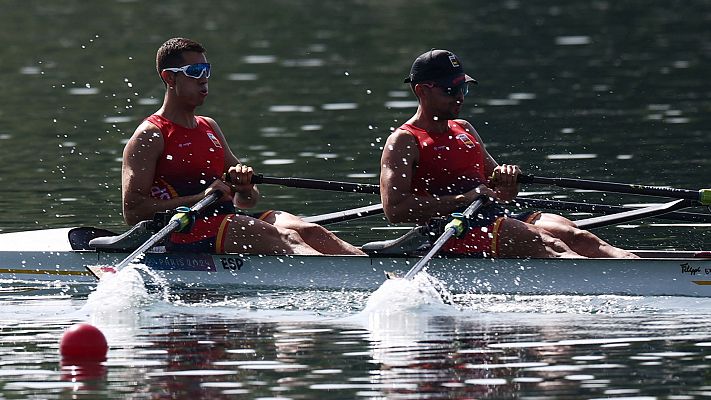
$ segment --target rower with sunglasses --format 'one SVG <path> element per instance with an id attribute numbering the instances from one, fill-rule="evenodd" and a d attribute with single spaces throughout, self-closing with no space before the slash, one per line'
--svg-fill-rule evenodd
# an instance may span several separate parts
<path id="1" fill-rule="evenodd" d="M 218 189 L 223 195 L 216 206 L 196 218 L 188 231 L 172 233 L 166 246 L 171 251 L 218 253 L 279 254 L 363 254 L 360 250 L 336 237 L 333 233 L 320 226 L 283 211 L 270 211 L 248 215 L 237 211 L 236 207 L 244 209 L 254 207 L 259 198 L 259 190 L 251 182 L 254 169 L 245 165 L 232 153 L 223 133 L 213 118 L 195 115 L 195 109 L 203 104 L 207 96 L 211 67 L 207 60 L 204 47 L 195 41 L 183 38 L 174 38 L 165 42 L 157 51 L 156 60 L 157 71 L 165 86 L 164 100 L 161 108 L 141 123 L 125 146 L 122 167 L 122 197 L 124 220 L 132 225 L 140 221 L 153 219 L 155 214 L 185 206 L 191 206 Z"/>
<path id="2" fill-rule="evenodd" d="M 637 258 L 633 254 L 606 243 L 590 232 L 578 229 L 573 222 L 559 215 L 537 212 L 512 214 L 501 204 L 512 200 L 518 193 L 517 177 L 521 171 L 517 165 L 498 164 L 486 150 L 480 136 L 468 121 L 458 118 L 470 86 L 478 82 L 464 72 L 461 60 L 450 51 L 432 49 L 416 58 L 406 79 L 418 100 L 418 110 L 409 120 L 390 134 L 383 148 L 380 176 L 381 198 L 386 216 L 393 223 L 408 222 L 422 224 L 429 224 L 436 238 L 447 216 L 468 206 L 479 196 L 484 195 L 495 200 L 484 206 L 468 223 L 470 229 L 461 237 L 448 239 L 441 252 L 486 257 L 531 257 L 538 258 L 561 257 L 608 257 Z"/>

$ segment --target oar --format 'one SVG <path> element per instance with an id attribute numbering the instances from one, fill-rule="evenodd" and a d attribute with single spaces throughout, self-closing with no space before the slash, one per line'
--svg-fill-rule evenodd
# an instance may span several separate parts
<path id="1" fill-rule="evenodd" d="M 93 274 L 99 280 L 103 274 L 110 272 L 117 272 L 121 270 L 158 242 L 169 236 L 170 234 L 187 226 L 191 221 L 192 215 L 200 212 L 222 197 L 222 192 L 218 190 L 212 192 L 199 201 L 193 207 L 179 207 L 177 212 L 165 226 L 152 236 L 142 245 L 136 249 L 124 259 L 113 267 L 99 266 L 86 266 L 87 270 Z"/>
<path id="2" fill-rule="evenodd" d="M 258 174 L 252 177 L 251 182 L 255 184 L 274 184 L 288 187 L 337 191 L 362 193 L 379 194 L 380 190 L 378 185 L 368 184 L 362 184 L 345 182 L 301 178 L 293 178 L 271 177 Z"/>
<path id="3" fill-rule="evenodd" d="M 412 279 L 441 248 L 452 236 L 464 233 L 466 221 L 474 215 L 482 206 L 488 202 L 488 198 L 484 196 L 480 196 L 466 208 L 462 214 L 456 213 L 451 215 L 455 218 L 447 224 L 444 232 L 434 243 L 428 253 L 424 256 L 408 271 L 404 277 L 404 279 Z"/>
<path id="4" fill-rule="evenodd" d="M 677 198 L 681 195 L 706 205 L 711 201 L 711 189 L 696 191 L 663 187 L 657 187 L 566 178 L 552 178 L 538 177 L 531 175 L 519 175 L 519 183 L 533 183 L 550 184 L 562 187 L 612 191 L 624 193 L 639 194 Z M 252 183 L 274 184 L 289 187 L 348 192 L 379 194 L 379 185 L 300 178 L 288 178 L 253 175 Z M 535 206 L 563 210 L 611 213 L 617 213 L 630 210 L 626 207 L 532 199 L 516 198 L 518 202 Z M 321 224 L 334 223 L 381 213 L 382 209 L 377 205 L 363 207 L 304 218 L 308 221 Z M 706 222 L 710 220 L 711 216 L 703 214 L 674 212 L 663 206 L 657 207 L 653 206 L 644 212 L 637 211 L 631 215 L 641 215 L 637 217 L 628 217 L 622 222 L 647 217 L 657 217 L 665 219 Z M 610 223 L 603 221 L 601 226 L 617 223 L 613 218 Z M 581 220 L 586 225 L 586 220 Z M 673 208 L 679 209 L 684 207 Z"/>
<path id="5" fill-rule="evenodd" d="M 583 219 L 574 221 L 578 228 L 585 229 L 589 229 L 617 224 L 629 221 L 641 219 L 668 213 L 673 211 L 691 206 L 692 201 L 687 199 L 679 199 L 671 202 L 633 210 L 613 214 Z"/>
<path id="6" fill-rule="evenodd" d="M 542 177 L 530 175 L 519 175 L 518 180 L 519 183 L 532 183 L 553 185 L 558 187 L 621 193 L 685 199 L 691 200 L 700 205 L 711 205 L 711 189 L 692 190 L 667 187 L 650 186 L 634 184 L 619 183 L 589 180 L 566 178 L 558 178 Z"/>
<path id="7" fill-rule="evenodd" d="M 586 203 L 554 200 L 529 198 L 523 197 L 515 197 L 515 203 L 524 207 L 531 207 L 574 212 L 582 212 L 604 214 L 610 214 L 624 212 L 631 210 L 641 209 L 627 206 L 618 206 L 590 203 Z M 711 223 L 711 214 L 704 213 L 684 212 L 670 212 L 664 214 L 651 216 L 654 218 L 668 220 Z"/>
<path id="8" fill-rule="evenodd" d="M 251 183 L 256 184 L 273 184 L 288 187 L 323 190 L 360 193 L 379 194 L 380 190 L 379 185 L 312 179 L 288 177 L 289 178 L 265 176 L 258 174 L 252 176 Z M 320 224 L 326 224 L 335 223 L 368 216 L 383 213 L 382 204 L 373 205 L 308 217 L 303 218 L 305 221 Z"/>
<path id="9" fill-rule="evenodd" d="M 365 206 L 351 209 L 312 216 L 303 218 L 304 221 L 323 225 L 345 221 L 384 213 L 382 204 L 375 204 L 373 205 Z"/>

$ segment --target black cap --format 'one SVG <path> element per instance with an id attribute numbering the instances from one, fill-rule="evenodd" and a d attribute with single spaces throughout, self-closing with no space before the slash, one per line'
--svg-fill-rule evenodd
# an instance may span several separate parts
<path id="1" fill-rule="evenodd" d="M 410 74 L 404 81 L 404 83 L 415 83 L 431 81 L 437 82 L 444 86 L 456 86 L 465 82 L 470 82 L 476 84 L 476 80 L 465 74 L 460 60 L 455 54 L 449 51 L 445 50 L 432 49 L 417 57 L 413 63 L 411 69 Z"/>

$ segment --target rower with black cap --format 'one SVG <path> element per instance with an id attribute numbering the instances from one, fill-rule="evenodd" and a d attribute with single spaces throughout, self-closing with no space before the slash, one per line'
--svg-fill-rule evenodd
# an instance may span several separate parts
<path id="1" fill-rule="evenodd" d="M 393 223 L 404 222 L 426 224 L 438 221 L 467 206 L 483 195 L 493 200 L 468 221 L 469 229 L 458 237 L 449 239 L 441 252 L 489 257 L 531 257 L 540 258 L 567 257 L 571 258 L 598 257 L 635 258 L 634 254 L 609 244 L 587 231 L 578 229 L 572 221 L 555 214 L 536 212 L 513 214 L 507 211 L 504 205 L 518 194 L 517 176 L 522 172 L 517 165 L 504 164 L 499 165 L 487 151 L 479 134 L 468 121 L 458 118 L 470 86 L 478 82 L 465 73 L 461 60 L 451 51 L 432 49 L 416 58 L 406 79 L 418 100 L 418 110 L 407 122 L 390 134 L 383 149 L 380 177 L 381 198 L 386 216 Z"/>

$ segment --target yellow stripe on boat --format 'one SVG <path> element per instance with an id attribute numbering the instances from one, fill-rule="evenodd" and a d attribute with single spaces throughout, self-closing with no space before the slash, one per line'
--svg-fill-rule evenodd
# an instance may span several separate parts
<path id="1" fill-rule="evenodd" d="M 711 281 L 707 280 L 697 280 L 692 282 L 698 285 L 711 285 Z"/>
<path id="2" fill-rule="evenodd" d="M 17 274 L 24 274 L 47 275 L 74 276 L 91 276 L 90 272 L 78 271 L 70 271 L 50 270 L 28 269 L 14 269 L 0 268 L 0 273 Z"/>

